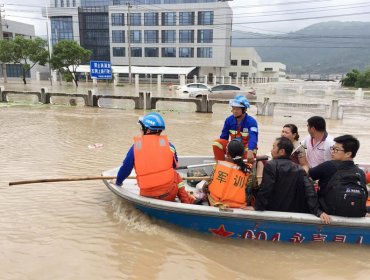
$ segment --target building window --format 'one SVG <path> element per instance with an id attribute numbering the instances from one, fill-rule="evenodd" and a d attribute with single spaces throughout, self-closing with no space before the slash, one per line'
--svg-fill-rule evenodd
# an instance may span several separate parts
<path id="1" fill-rule="evenodd" d="M 158 57 L 159 55 L 159 48 L 150 47 L 146 47 L 148 48 L 145 48 L 145 57 Z"/>
<path id="2" fill-rule="evenodd" d="M 159 42 L 158 37 L 158 30 L 145 30 L 144 33 L 144 43 L 157 43 Z"/>
<path id="3" fill-rule="evenodd" d="M 231 63 L 229 63 L 233 66 L 237 66 L 238 65 L 237 60 L 231 60 Z"/>
<path id="4" fill-rule="evenodd" d="M 202 30 L 198 30 L 198 35 L 197 42 L 200 43 L 212 43 L 213 41 L 213 30 L 211 29 L 200 29 Z"/>
<path id="5" fill-rule="evenodd" d="M 66 7 L 70 7 L 70 0 L 66 0 Z"/>
<path id="6" fill-rule="evenodd" d="M 124 26 L 124 14 L 122 13 L 112 13 L 111 16 L 112 26 Z"/>
<path id="7" fill-rule="evenodd" d="M 141 38 L 141 31 L 139 30 L 135 30 L 131 31 L 131 43 L 141 43 L 142 39 Z"/>
<path id="8" fill-rule="evenodd" d="M 137 47 L 133 47 L 132 49 L 131 47 L 131 56 L 134 57 L 142 57 L 142 48 Z"/>
<path id="9" fill-rule="evenodd" d="M 241 65 L 244 66 L 249 66 L 249 60 L 241 60 Z"/>
<path id="10" fill-rule="evenodd" d="M 141 14 L 139 13 L 131 13 L 130 16 L 130 25 L 133 26 L 140 26 L 141 24 Z"/>
<path id="11" fill-rule="evenodd" d="M 119 30 L 112 30 L 112 43 L 123 43 L 125 42 L 124 38 L 125 40 L 125 31 Z"/>
<path id="12" fill-rule="evenodd" d="M 237 77 L 237 72 L 229 72 L 229 76 L 234 79 Z"/>
<path id="13" fill-rule="evenodd" d="M 144 25 L 147 26 L 158 26 L 158 13 L 157 13 L 151 12 L 153 13 L 145 13 L 144 16 Z"/>
<path id="14" fill-rule="evenodd" d="M 62 40 L 73 40 L 73 26 L 72 17 L 52 17 L 51 20 L 51 28 L 52 32 L 51 37 L 52 43 L 53 45 L 57 43 Z"/>
<path id="15" fill-rule="evenodd" d="M 58 7 L 58 0 L 55 0 L 54 5 L 56 7 Z"/>
<path id="16" fill-rule="evenodd" d="M 15 77 L 17 78 L 22 76 L 22 66 L 19 64 L 6 64 L 6 68 L 7 76 L 10 77 Z M 27 78 L 30 78 L 30 71 L 28 71 L 26 75 Z"/>
<path id="17" fill-rule="evenodd" d="M 162 48 L 162 57 L 176 57 L 176 48 L 172 48 L 174 47 L 170 48 Z"/>
<path id="18" fill-rule="evenodd" d="M 180 12 L 179 15 L 179 25 L 181 26 L 190 25 L 194 25 L 194 21 L 195 13 L 193 12 Z"/>
<path id="19" fill-rule="evenodd" d="M 272 72 L 273 70 L 273 68 L 264 68 L 264 71 L 267 71 Z"/>
<path id="20" fill-rule="evenodd" d="M 123 47 L 115 47 L 111 48 L 113 49 L 113 56 L 116 57 L 124 57 L 125 55 L 125 48 Z"/>
<path id="21" fill-rule="evenodd" d="M 212 58 L 212 48 L 208 47 L 204 47 L 206 48 L 197 48 L 197 57 L 200 58 Z"/>
<path id="22" fill-rule="evenodd" d="M 72 6 L 75 7 L 76 7 L 76 0 L 72 0 Z"/>
<path id="23" fill-rule="evenodd" d="M 179 30 L 179 42 L 182 43 L 194 43 L 194 30 Z"/>
<path id="24" fill-rule="evenodd" d="M 248 78 L 249 77 L 249 73 L 247 72 L 241 72 L 241 73 L 240 77 L 243 78 Z"/>
<path id="25" fill-rule="evenodd" d="M 176 31 L 174 30 L 162 30 L 162 43 L 175 43 L 176 41 Z"/>
<path id="26" fill-rule="evenodd" d="M 175 26 L 176 24 L 176 12 L 163 12 L 162 15 L 162 25 L 165 26 Z"/>
<path id="27" fill-rule="evenodd" d="M 186 57 L 191 58 L 189 57 L 194 57 L 194 49 L 192 48 L 179 48 L 179 57 Z"/>
<path id="28" fill-rule="evenodd" d="M 64 0 L 61 0 L 60 3 L 60 7 L 64 7 Z"/>
<path id="29" fill-rule="evenodd" d="M 212 11 L 201 11 L 199 12 L 198 13 L 198 25 L 213 25 L 214 16 L 214 12 Z"/>

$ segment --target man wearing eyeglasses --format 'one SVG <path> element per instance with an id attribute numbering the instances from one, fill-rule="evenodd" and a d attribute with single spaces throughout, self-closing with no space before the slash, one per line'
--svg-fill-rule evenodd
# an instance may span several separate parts
<path id="1" fill-rule="evenodd" d="M 330 147 L 332 160 L 324 162 L 317 166 L 308 170 L 309 176 L 314 180 L 319 180 L 319 189 L 318 194 L 320 207 L 323 212 L 319 217 L 326 223 L 330 223 L 331 219 L 329 215 L 334 215 L 352 217 L 362 217 L 366 215 L 366 202 L 368 195 L 366 187 L 366 181 L 364 172 L 354 164 L 354 160 L 360 145 L 359 141 L 351 135 L 344 135 L 334 138 L 335 144 Z"/>
<path id="2" fill-rule="evenodd" d="M 319 116 L 313 116 L 307 120 L 307 130 L 309 134 L 302 142 L 302 146 L 306 148 L 306 157 L 309 168 L 313 168 L 323 162 L 331 159 L 330 148 L 334 143 L 333 138 L 327 133 L 326 128 L 326 124 L 325 119 Z"/>

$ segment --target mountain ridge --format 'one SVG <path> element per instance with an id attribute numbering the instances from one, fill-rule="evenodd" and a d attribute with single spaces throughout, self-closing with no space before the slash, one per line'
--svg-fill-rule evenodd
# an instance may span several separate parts
<path id="1" fill-rule="evenodd" d="M 298 74 L 321 74 L 346 73 L 354 69 L 364 70 L 370 67 L 370 22 L 360 22 L 356 21 L 350 22 L 329 21 L 327 22 L 314 24 L 295 32 L 285 33 L 274 35 L 250 32 L 233 31 L 232 47 L 254 47 L 263 60 L 261 61 L 277 61 L 286 64 L 287 68 L 287 74 L 291 73 Z"/>

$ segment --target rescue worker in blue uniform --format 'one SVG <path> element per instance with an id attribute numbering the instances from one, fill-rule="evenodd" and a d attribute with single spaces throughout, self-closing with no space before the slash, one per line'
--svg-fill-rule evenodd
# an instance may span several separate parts
<path id="1" fill-rule="evenodd" d="M 258 132 L 258 127 L 257 122 L 254 118 L 247 114 L 247 110 L 250 106 L 249 101 L 243 95 L 239 95 L 232 99 L 229 103 L 232 109 L 232 115 L 228 117 L 225 121 L 223 129 L 219 139 L 215 140 L 213 144 L 213 148 L 214 156 L 217 161 L 221 160 L 225 160 L 226 148 L 230 140 L 236 140 L 240 141 L 244 145 L 245 151 L 244 158 L 248 159 L 249 162 L 253 162 L 257 152 Z"/>

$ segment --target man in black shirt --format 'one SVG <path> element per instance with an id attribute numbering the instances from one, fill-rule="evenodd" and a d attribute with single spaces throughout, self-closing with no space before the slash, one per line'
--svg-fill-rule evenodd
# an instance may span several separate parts
<path id="1" fill-rule="evenodd" d="M 254 207 L 255 210 L 264 210 L 288 212 L 311 213 L 318 216 L 319 209 L 317 199 L 317 195 L 304 170 L 298 165 L 289 159 L 290 156 L 293 150 L 293 144 L 288 138 L 282 137 L 281 138 L 277 138 L 273 145 L 271 152 L 273 159 L 267 162 L 263 171 L 263 176 L 260 188 L 257 194 L 256 201 Z"/>
<path id="2" fill-rule="evenodd" d="M 320 216 L 321 220 L 326 223 L 330 223 L 331 219 L 328 214 L 355 217 L 360 217 L 366 215 L 366 203 L 367 195 L 365 173 L 355 165 L 353 160 L 360 146 L 359 141 L 351 135 L 343 135 L 334 139 L 335 143 L 331 148 L 331 154 L 332 160 L 324 162 L 316 167 L 309 169 L 308 174 L 314 180 L 319 180 L 319 185 L 320 189 L 318 193 L 320 208 L 324 211 Z"/>

